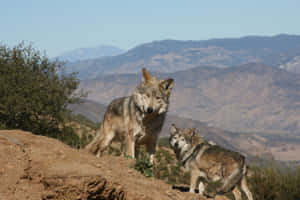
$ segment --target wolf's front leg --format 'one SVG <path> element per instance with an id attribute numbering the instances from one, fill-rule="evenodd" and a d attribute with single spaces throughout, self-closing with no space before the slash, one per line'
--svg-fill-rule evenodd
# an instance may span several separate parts
<path id="1" fill-rule="evenodd" d="M 148 143 L 147 142 L 146 147 L 147 153 L 149 154 L 150 158 L 150 163 L 153 164 L 154 162 L 154 158 L 156 145 L 156 141 L 152 141 Z"/>
<path id="2" fill-rule="evenodd" d="M 205 187 L 205 186 L 202 180 L 201 182 L 200 180 L 198 188 L 199 192 L 199 194 L 203 196 L 204 195 Z"/>
<path id="3" fill-rule="evenodd" d="M 194 193 L 195 193 L 196 183 L 198 178 L 198 174 L 199 174 L 197 170 L 196 169 L 192 170 L 194 169 L 191 169 L 190 178 L 190 187 L 189 192 Z"/>

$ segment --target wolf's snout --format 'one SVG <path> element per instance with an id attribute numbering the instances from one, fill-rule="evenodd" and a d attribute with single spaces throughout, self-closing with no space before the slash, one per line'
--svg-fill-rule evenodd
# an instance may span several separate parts
<path id="1" fill-rule="evenodd" d="M 174 148 L 178 148 L 178 143 L 176 142 L 174 146 L 176 147 Z"/>
<path id="2" fill-rule="evenodd" d="M 153 112 L 153 108 L 151 107 L 150 106 L 147 110 L 147 113 L 150 114 Z"/>

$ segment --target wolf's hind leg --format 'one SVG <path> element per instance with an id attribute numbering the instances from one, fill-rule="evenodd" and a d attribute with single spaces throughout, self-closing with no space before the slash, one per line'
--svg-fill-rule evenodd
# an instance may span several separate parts
<path id="1" fill-rule="evenodd" d="M 243 176 L 241 183 L 241 188 L 245 193 L 248 199 L 249 200 L 253 200 L 253 198 L 252 194 L 249 189 L 248 186 L 246 178 L 246 176 Z"/>
<path id="2" fill-rule="evenodd" d="M 93 154 L 97 154 L 97 153 L 99 150 L 99 143 L 101 134 L 100 132 L 102 131 L 98 131 L 96 134 L 96 135 L 93 139 L 85 148 L 87 150 L 91 153 Z"/>
<path id="3" fill-rule="evenodd" d="M 103 131 L 99 138 L 99 148 L 97 153 L 96 154 L 97 157 L 101 157 L 102 154 L 111 143 L 115 136 L 115 132 L 113 131 L 109 131 L 105 133 Z"/>
<path id="4" fill-rule="evenodd" d="M 126 154 L 132 158 L 135 158 L 135 152 L 136 146 L 135 141 L 133 137 L 128 136 L 127 138 L 126 145 Z"/>
<path id="5" fill-rule="evenodd" d="M 222 186 L 221 186 L 217 188 L 217 192 L 220 194 L 228 192 L 232 190 L 235 186 L 236 185 L 240 182 L 243 175 L 241 172 L 242 171 L 238 168 L 237 168 L 226 178 L 225 178 L 223 183 Z"/>
<path id="6" fill-rule="evenodd" d="M 111 130 L 109 131 L 104 132 L 103 129 L 103 127 L 101 126 L 99 131 L 91 143 L 86 146 L 86 149 L 93 154 L 94 154 L 98 157 L 100 157 L 102 153 L 107 147 L 111 142 L 113 139 L 115 135 L 115 132 Z"/>

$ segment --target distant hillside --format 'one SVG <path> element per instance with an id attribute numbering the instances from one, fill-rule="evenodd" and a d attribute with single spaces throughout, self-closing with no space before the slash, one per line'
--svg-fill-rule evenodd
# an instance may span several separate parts
<path id="1" fill-rule="evenodd" d="M 67 107 L 72 111 L 72 114 L 77 115 L 79 114 L 84 116 L 88 119 L 92 121 L 97 123 L 102 121 L 106 110 L 106 105 L 102 104 L 92 101 L 88 100 L 84 100 L 82 103 L 78 104 L 72 104 Z"/>
<path id="2" fill-rule="evenodd" d="M 61 60 L 70 62 L 74 62 L 82 60 L 93 59 L 99 58 L 107 56 L 113 56 L 118 55 L 125 52 L 121 49 L 120 48 L 108 45 L 100 45 L 100 46 L 85 48 L 80 48 L 64 52 L 65 53 L 63 53 L 56 57 Z"/>
<path id="3" fill-rule="evenodd" d="M 290 69 L 284 65 L 293 61 L 296 57 L 300 55 L 300 36 L 292 35 L 278 35 L 273 37 L 251 36 L 239 38 L 217 39 L 198 41 L 182 41 L 170 40 L 156 41 L 149 43 L 140 45 L 124 53 L 117 56 L 81 61 L 69 65 L 68 67 L 72 69 L 80 69 L 79 74 L 82 79 L 91 79 L 100 75 L 116 73 L 120 74 L 125 73 L 137 73 L 142 67 L 146 67 L 152 71 L 163 72 L 174 72 L 188 69 L 200 66 L 212 66 L 221 68 L 240 65 L 251 62 L 259 62 L 271 66 L 280 67 Z"/>

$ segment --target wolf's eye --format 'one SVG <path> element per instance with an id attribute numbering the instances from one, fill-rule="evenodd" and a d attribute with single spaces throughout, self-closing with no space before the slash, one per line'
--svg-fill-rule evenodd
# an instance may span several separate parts
<path id="1" fill-rule="evenodd" d="M 157 101 L 158 100 L 162 99 L 162 97 L 156 97 Z"/>
<path id="2" fill-rule="evenodd" d="M 147 97 L 150 98 L 150 94 L 146 94 Z"/>

